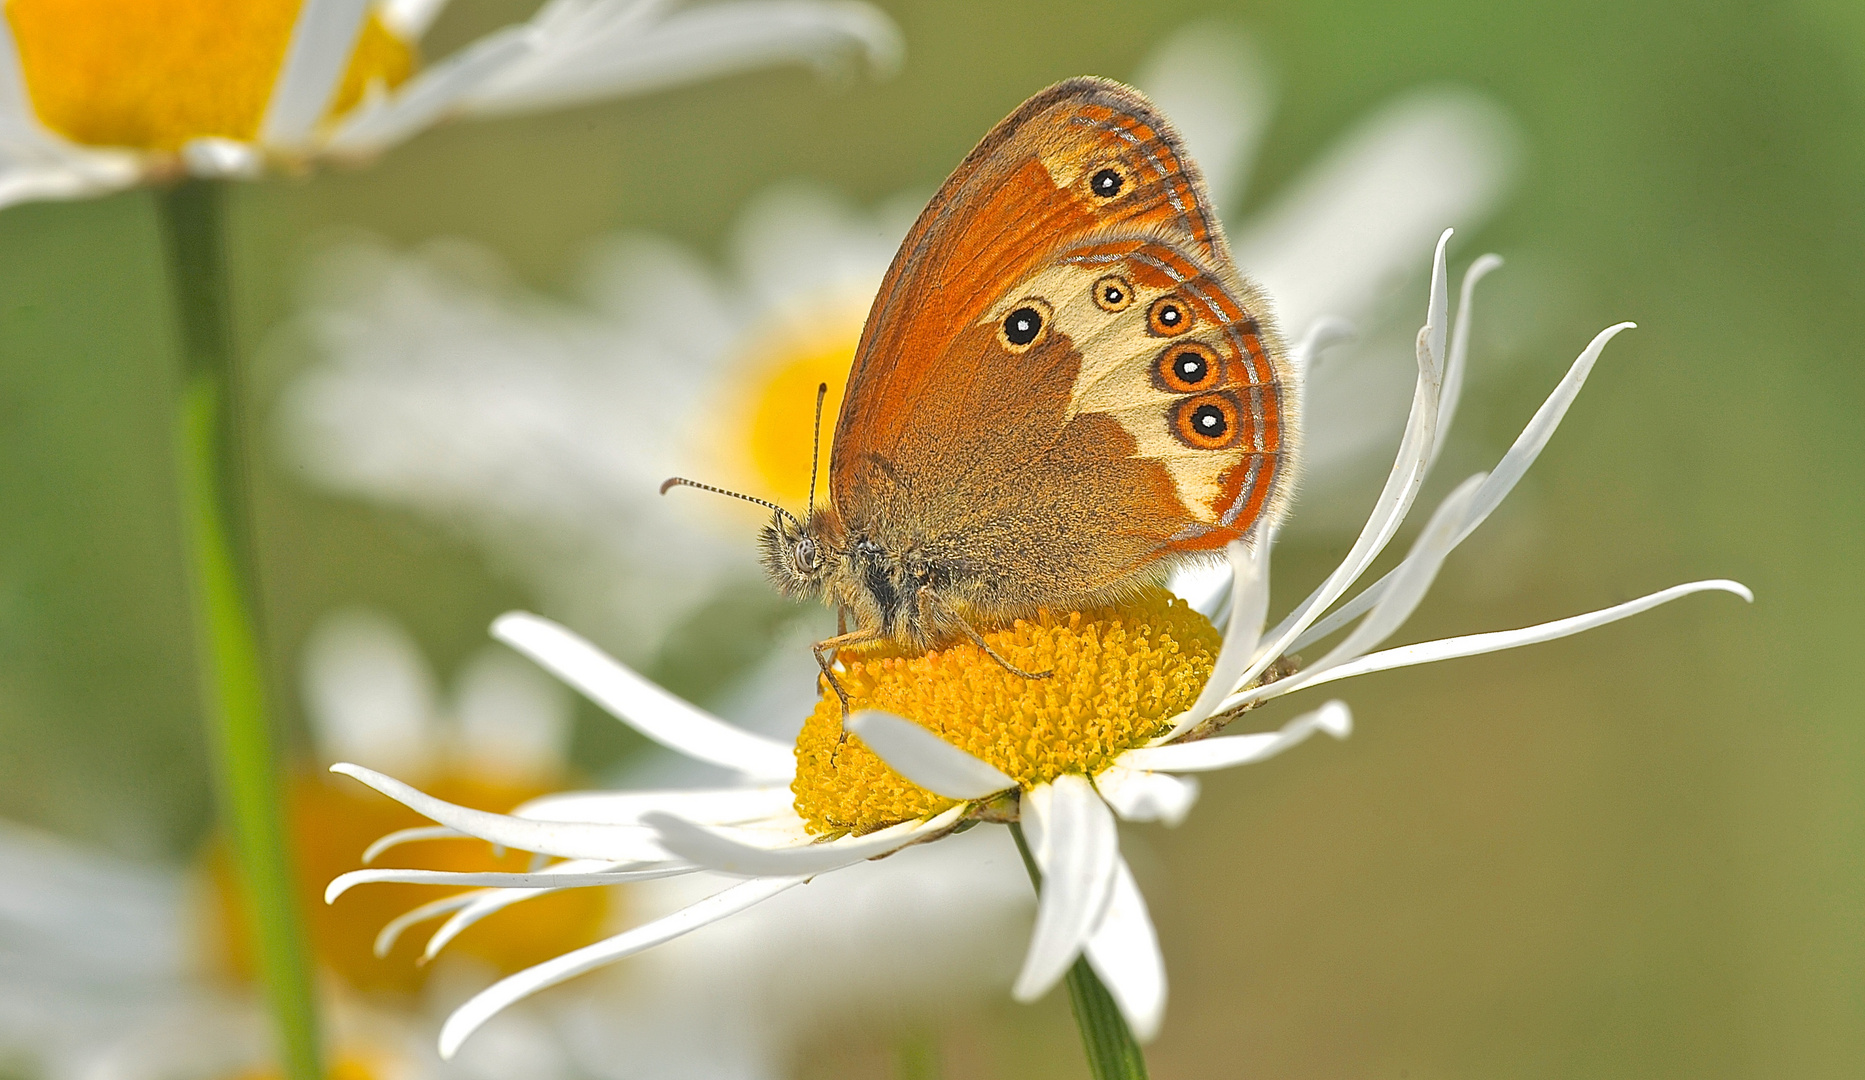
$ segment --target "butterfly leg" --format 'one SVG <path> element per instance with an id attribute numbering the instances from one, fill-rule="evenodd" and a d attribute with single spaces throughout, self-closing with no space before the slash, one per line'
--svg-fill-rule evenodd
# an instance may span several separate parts
<path id="1" fill-rule="evenodd" d="M 848 695 L 833 671 L 836 651 L 843 647 L 870 643 L 881 639 L 883 635 L 871 630 L 859 628 L 855 631 L 839 634 L 835 637 L 815 643 L 812 647 L 812 651 L 824 676 L 840 701 L 842 717 L 845 721 L 850 714 L 850 701 Z"/>
<path id="2" fill-rule="evenodd" d="M 971 624 L 942 602 L 930 585 L 924 585 L 919 589 L 917 597 L 922 613 L 929 625 L 935 625 L 932 615 L 936 611 L 942 614 L 988 656 L 1006 670 L 1025 679 L 1044 679 L 1054 675 L 1053 669 L 1037 672 L 1026 671 L 1011 663 L 988 644 Z"/>

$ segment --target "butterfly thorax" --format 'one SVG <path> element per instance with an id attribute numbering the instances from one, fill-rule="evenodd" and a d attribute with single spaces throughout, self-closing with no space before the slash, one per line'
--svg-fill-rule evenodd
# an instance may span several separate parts
<path id="1" fill-rule="evenodd" d="M 831 608 L 852 616 L 856 627 L 872 638 L 885 638 L 923 649 L 942 644 L 962 634 L 966 617 L 979 607 L 980 591 L 988 591 L 988 579 L 971 560 L 940 556 L 909 536 L 892 535 L 884 526 L 850 529 L 833 508 L 817 508 L 805 523 L 785 513 L 775 514 L 761 536 L 762 560 L 767 574 L 779 590 L 798 599 L 818 599 Z"/>

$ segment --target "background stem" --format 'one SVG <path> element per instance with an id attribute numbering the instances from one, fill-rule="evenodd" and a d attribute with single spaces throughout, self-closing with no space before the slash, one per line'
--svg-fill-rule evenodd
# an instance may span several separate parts
<path id="1" fill-rule="evenodd" d="M 225 190 L 219 182 L 194 180 L 157 192 L 185 366 L 177 422 L 180 499 L 184 519 L 203 708 L 217 771 L 220 810 L 231 844 L 258 965 L 276 1022 L 281 1063 L 289 1080 L 317 1080 L 322 1075 L 312 975 L 303 920 L 293 886 L 293 866 L 262 672 L 256 581 L 248 527 L 247 470 L 241 413 L 241 384 L 232 340 L 225 242 Z"/>
<path id="2" fill-rule="evenodd" d="M 1147 1072 L 1143 1052 L 1116 1004 L 1086 957 L 1077 956 L 1065 979 L 1093 1080 L 1146 1080 Z M 1030 850 L 1019 822 L 1012 821 L 1009 826 L 1029 875 L 1040 896 L 1043 878 Z"/>

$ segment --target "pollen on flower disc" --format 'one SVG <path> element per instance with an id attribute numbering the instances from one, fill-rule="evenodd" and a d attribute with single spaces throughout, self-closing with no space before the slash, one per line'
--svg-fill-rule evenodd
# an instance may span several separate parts
<path id="1" fill-rule="evenodd" d="M 1160 589 L 1115 607 L 1042 614 L 981 635 L 1004 658 L 1028 671 L 1054 670 L 1048 679 L 1027 679 L 1006 670 L 969 641 L 921 654 L 891 645 L 840 654 L 846 672 L 840 676 L 853 710 L 880 709 L 906 717 L 1008 774 L 1026 788 L 1069 772 L 1093 775 L 1117 755 L 1162 733 L 1171 718 L 1190 707 L 1210 674 L 1222 637 L 1200 614 Z M 953 804 L 901 778 L 856 736 L 843 737 L 839 701 L 826 691 L 798 737 L 795 807 L 813 833 L 864 832 L 937 813 Z"/>

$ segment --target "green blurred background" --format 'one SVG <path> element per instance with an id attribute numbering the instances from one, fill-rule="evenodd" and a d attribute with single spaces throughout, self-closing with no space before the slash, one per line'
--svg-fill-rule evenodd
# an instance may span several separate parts
<path id="1" fill-rule="evenodd" d="M 1268 194 L 1365 112 L 1399 90 L 1441 81 L 1473 86 L 1505 104 L 1523 128 L 1528 153 L 1502 211 L 1457 250 L 1508 255 L 1478 336 L 1476 363 L 1505 346 L 1512 363 L 1477 379 L 1450 463 L 1466 472 L 1496 457 L 1583 343 L 1604 324 L 1632 319 L 1520 495 L 1458 553 L 1407 638 L 1521 624 L 1610 604 L 1682 579 L 1731 575 L 1755 588 L 1757 604 L 1698 597 L 1579 639 L 1356 682 L 1342 690 L 1361 722 L 1353 739 L 1212 779 L 1188 824 L 1126 837 L 1163 936 L 1174 993 L 1165 1032 L 1150 1054 L 1157 1077 L 1850 1077 L 1865 1074 L 1865 495 L 1865 7 L 1840 0 L 1787 3 L 1034 3 L 881 3 L 904 28 L 908 58 L 898 78 L 827 85 L 800 71 L 754 74 L 658 96 L 510 121 L 454 125 L 424 136 L 367 171 L 240 187 L 233 212 L 239 337 L 253 357 L 287 317 L 308 255 L 332 227 L 361 228 L 401 243 L 461 235 L 493 247 L 536 289 L 565 290 L 590 238 L 622 227 L 654 229 L 714 253 L 745 199 L 775 179 L 812 176 L 864 202 L 937 183 L 980 134 L 1035 88 L 1073 73 L 1130 74 L 1149 45 L 1187 21 L 1219 15 L 1253 34 L 1277 70 L 1279 105 L 1251 191 Z M 143 192 L 0 214 L 0 813 L 141 859 L 184 856 L 211 824 L 207 766 L 194 700 L 167 422 L 176 361 L 151 198 Z M 444 672 L 482 645 L 490 617 L 531 599 L 460 535 L 416 517 L 314 493 L 271 457 L 262 468 L 257 507 L 274 673 L 285 688 L 311 624 L 335 607 L 364 602 L 402 618 Z M 1055 996 L 1034 1010 L 991 1001 L 942 1037 L 949 1076 L 1074 1076 L 1081 1067 L 1066 1009 Z M 810 1049 L 805 1076 L 887 1074 L 887 1034 L 855 1030 Z M 534 7 L 519 0 L 457 0 L 429 41 L 441 52 Z M 578 733 L 582 765 L 598 771 L 633 745 L 591 710 Z M 1313 581 L 1346 546 L 1289 548 L 1277 572 Z M 259 416 L 288 372 L 259 369 Z M 685 637 L 652 673 L 680 681 Z M 278 704 L 299 729 L 295 693 L 282 689 Z"/>

